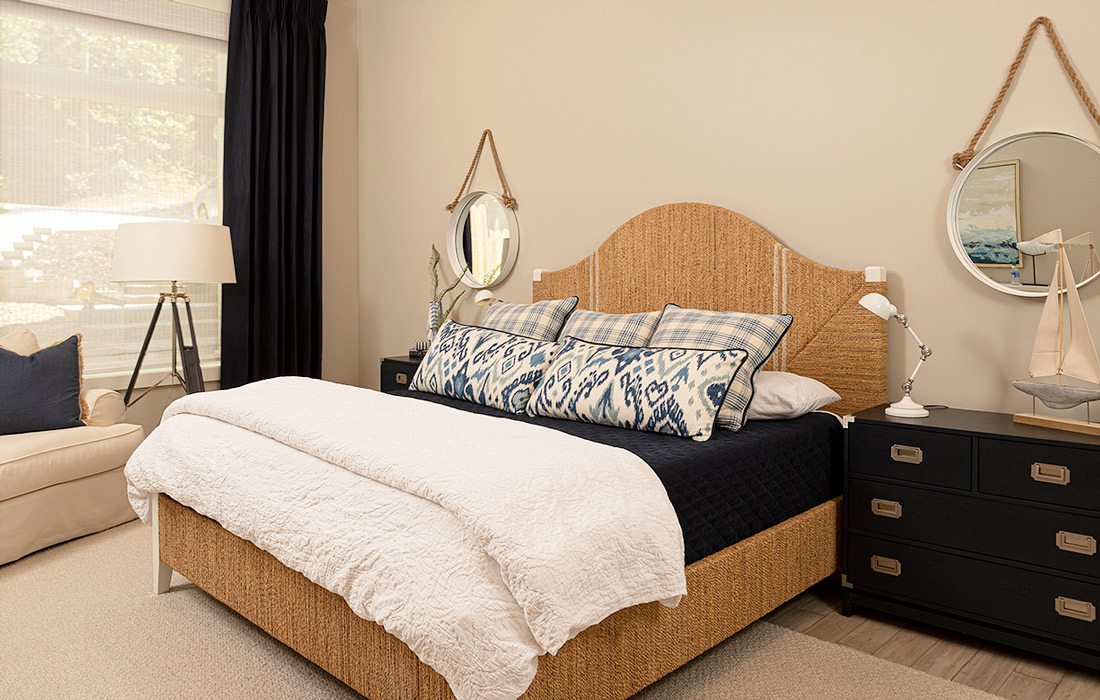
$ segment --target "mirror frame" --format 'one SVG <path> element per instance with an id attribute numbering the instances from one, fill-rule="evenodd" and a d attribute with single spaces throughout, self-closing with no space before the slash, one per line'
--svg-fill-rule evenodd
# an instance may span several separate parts
<path id="1" fill-rule="evenodd" d="M 1048 296 L 1049 291 L 1027 290 L 998 282 L 988 277 L 970 258 L 963 247 L 957 225 L 957 212 L 962 188 L 970 174 L 999 149 L 1018 141 L 1041 136 L 1053 136 L 1068 139 L 1085 145 L 1100 156 L 1100 147 L 1088 141 L 1066 133 L 1049 131 L 1032 131 L 1017 134 L 998 141 L 984 149 L 971 160 L 959 175 L 951 190 L 947 207 L 947 235 L 952 248 L 961 263 L 973 276 L 986 285 L 1001 292 L 1017 296 L 1038 298 Z M 1100 271 L 1088 278 L 1080 281 L 1076 285 L 1078 289 L 1100 277 Z"/>
<path id="2" fill-rule="evenodd" d="M 454 209 L 449 224 L 447 245 L 449 260 L 455 275 L 462 275 L 462 283 L 473 289 L 486 289 L 495 287 L 501 284 L 508 278 L 517 260 L 520 243 L 518 220 L 513 209 L 506 206 L 500 195 L 492 192 L 479 191 L 466 194 Z M 499 274 L 490 284 L 480 284 L 466 269 L 465 257 L 460 253 L 461 247 L 462 226 L 471 204 L 479 198 L 486 195 L 495 198 L 505 210 L 509 226 L 510 235 L 507 255 Z"/>

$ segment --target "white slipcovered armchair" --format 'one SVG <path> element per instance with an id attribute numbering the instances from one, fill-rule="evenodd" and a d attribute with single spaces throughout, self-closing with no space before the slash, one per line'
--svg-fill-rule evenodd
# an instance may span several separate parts
<path id="1" fill-rule="evenodd" d="M 0 566 L 42 548 L 126 522 L 137 517 L 128 503 L 123 466 L 144 437 L 142 426 L 121 422 L 126 409 L 118 392 L 101 389 L 84 389 L 80 394 L 88 409 L 84 427 L 0 436 Z M 26 330 L 0 338 L 0 346 L 21 354 L 30 354 L 38 349 L 37 340 Z"/>

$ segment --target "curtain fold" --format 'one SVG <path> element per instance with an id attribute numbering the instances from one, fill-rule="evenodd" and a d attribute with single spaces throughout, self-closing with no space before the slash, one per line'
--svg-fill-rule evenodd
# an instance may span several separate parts
<path id="1" fill-rule="evenodd" d="M 231 230 L 238 283 L 223 286 L 221 387 L 228 388 L 279 375 L 321 376 L 321 162 L 326 49 L 324 24 L 328 0 L 234 0 L 230 15 L 224 157 L 224 222 Z"/>

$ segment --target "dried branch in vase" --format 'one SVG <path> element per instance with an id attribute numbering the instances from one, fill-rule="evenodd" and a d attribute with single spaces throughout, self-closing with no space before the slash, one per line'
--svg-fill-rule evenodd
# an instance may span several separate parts
<path id="1" fill-rule="evenodd" d="M 441 255 L 433 243 L 429 260 L 429 279 L 431 284 L 428 317 L 427 335 L 429 340 L 432 340 L 445 321 L 449 318 L 457 303 L 465 293 L 466 289 L 451 297 L 445 309 L 443 303 L 448 294 L 452 293 L 462 280 L 462 275 L 458 276 L 454 281 L 441 292 L 439 290 L 440 278 L 439 267 L 441 260 Z M 470 269 L 466 267 L 463 274 Z"/>

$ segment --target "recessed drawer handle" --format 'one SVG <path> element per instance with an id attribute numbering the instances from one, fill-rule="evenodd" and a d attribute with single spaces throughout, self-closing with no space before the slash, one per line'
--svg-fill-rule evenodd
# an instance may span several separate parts
<path id="1" fill-rule="evenodd" d="M 921 448 L 913 446 L 895 444 L 891 446 L 890 456 L 893 461 L 911 464 L 921 464 L 923 460 L 923 452 Z"/>
<path id="2" fill-rule="evenodd" d="M 409 378 L 407 374 L 402 372 L 398 372 L 395 376 L 396 383 L 404 385 L 409 383 Z"/>
<path id="3" fill-rule="evenodd" d="M 873 514 L 877 516 L 898 519 L 902 518 L 902 507 L 901 502 L 885 500 L 876 498 L 871 500 L 871 510 Z"/>
<path id="4" fill-rule="evenodd" d="M 1088 622 L 1094 622 L 1096 618 L 1096 609 L 1094 604 L 1090 602 L 1060 596 L 1055 599 L 1055 609 L 1058 615 Z"/>
<path id="5" fill-rule="evenodd" d="M 1056 545 L 1060 549 L 1068 552 L 1082 554 L 1090 556 L 1095 555 L 1097 550 L 1096 543 L 1096 539 L 1092 536 L 1064 531 L 1058 531 L 1056 538 Z"/>
<path id="6" fill-rule="evenodd" d="M 871 558 L 871 569 L 875 572 L 893 576 L 901 576 L 901 565 L 899 560 L 880 556 L 874 554 Z"/>
<path id="7" fill-rule="evenodd" d="M 1038 482 L 1048 483 L 1060 485 L 1068 485 L 1070 482 L 1070 468 L 1063 466 L 1036 462 L 1031 465 L 1031 478 Z"/>

